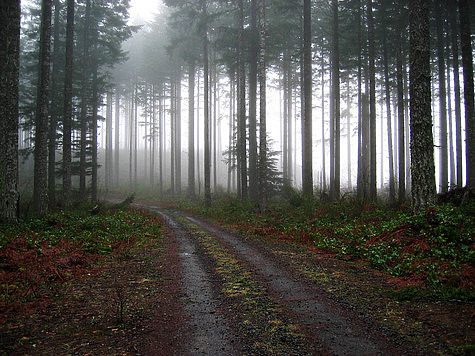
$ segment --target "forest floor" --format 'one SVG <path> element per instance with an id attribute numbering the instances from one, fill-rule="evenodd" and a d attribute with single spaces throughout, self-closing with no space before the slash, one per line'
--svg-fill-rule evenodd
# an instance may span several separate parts
<path id="1" fill-rule="evenodd" d="M 29 278 L 18 262 L 35 260 L 31 253 L 22 260 L 18 258 L 26 248 L 17 241 L 15 246 L 11 241 L 0 249 L 0 271 L 2 299 L 0 305 L 0 353 L 5 355 L 68 354 L 146 355 L 195 354 L 221 355 L 244 354 L 318 355 L 409 354 L 470 354 L 473 350 L 473 302 L 455 299 L 425 298 L 403 298 L 397 280 L 388 274 L 374 269 L 364 262 L 313 249 L 304 244 L 247 235 L 221 223 L 170 207 L 159 207 L 143 202 L 129 215 L 119 215 L 118 220 L 128 222 L 126 227 L 116 222 L 111 231 L 106 225 L 98 224 L 112 235 L 129 228 L 127 236 L 119 243 L 112 241 L 112 250 L 106 254 L 77 255 L 73 260 L 70 254 L 54 257 L 42 244 L 34 243 L 45 263 L 34 266 L 56 276 L 34 288 L 13 278 Z M 96 224 L 82 219 L 80 227 L 86 231 L 95 231 Z M 55 226 L 65 223 L 58 217 Z M 26 288 L 23 294 L 19 292 L 22 286 Z"/>

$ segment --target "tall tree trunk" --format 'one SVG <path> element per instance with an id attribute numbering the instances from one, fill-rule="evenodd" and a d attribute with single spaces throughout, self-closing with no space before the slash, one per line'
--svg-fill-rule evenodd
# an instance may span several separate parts
<path id="1" fill-rule="evenodd" d="M 444 46 L 445 40 L 443 37 L 442 8 L 442 2 L 437 1 L 435 5 L 436 15 L 437 41 L 438 72 L 439 86 L 439 122 L 440 130 L 439 134 L 440 139 L 439 146 L 440 144 L 439 166 L 440 180 L 439 184 L 441 193 L 447 192 L 448 188 L 448 158 L 447 135 L 447 100 L 446 95 L 445 60 Z"/>
<path id="2" fill-rule="evenodd" d="M 336 200 L 339 199 L 340 193 L 340 92 L 339 45 L 339 36 L 338 29 L 339 25 L 338 16 L 338 0 L 332 0 L 333 16 L 332 66 L 332 112 L 334 119 L 333 133 L 334 137 L 334 157 L 330 158 L 333 162 L 333 184 L 331 184 L 331 197 Z"/>
<path id="3" fill-rule="evenodd" d="M 205 206 L 211 206 L 210 172 L 210 160 L 209 123 L 209 71 L 208 48 L 208 31 L 207 24 L 205 23 L 202 30 L 203 51 L 204 71 L 204 142 L 204 178 L 205 182 L 204 186 L 205 192 Z M 207 7 L 206 0 L 201 0 L 204 21 L 207 21 Z"/>
<path id="4" fill-rule="evenodd" d="M 151 84 L 151 91 L 150 95 L 151 107 L 152 107 L 151 112 L 151 144 L 150 167 L 150 185 L 153 187 L 155 183 L 156 168 L 155 167 L 156 160 L 157 140 L 157 130 L 156 107 L 156 90 L 155 84 Z"/>
<path id="5" fill-rule="evenodd" d="M 288 55 L 287 90 L 287 111 L 288 127 L 287 160 L 287 173 L 288 179 L 291 185 L 294 178 L 293 173 L 293 162 L 296 162 L 293 158 L 293 153 L 297 151 L 293 149 L 293 135 L 294 130 L 296 132 L 296 127 L 293 131 L 293 124 L 292 126 L 293 118 L 292 102 L 293 98 L 293 88 L 291 60 L 290 55 Z"/>
<path id="6" fill-rule="evenodd" d="M 326 151 L 325 144 L 326 146 L 325 137 L 325 62 L 323 50 L 323 37 L 322 35 L 321 51 L 322 49 L 321 58 L 321 68 L 322 72 L 321 81 L 322 81 L 321 88 L 321 97 L 322 115 L 321 119 L 322 139 L 322 192 L 326 192 L 327 188 L 326 179 Z"/>
<path id="7" fill-rule="evenodd" d="M 412 0 L 409 6 L 410 34 L 410 80 L 411 140 L 411 164 L 412 186 L 412 204 L 415 211 L 422 209 L 434 203 L 436 195 L 433 140 L 432 131 L 431 102 L 430 48 L 429 19 L 429 0 Z"/>
<path id="8" fill-rule="evenodd" d="M 350 77 L 348 74 L 347 81 L 347 135 L 347 185 L 349 190 L 353 189 L 352 188 L 351 175 L 351 113 L 350 115 L 351 109 L 351 105 L 350 82 Z"/>
<path id="9" fill-rule="evenodd" d="M 176 172 L 176 161 L 175 157 L 176 153 L 176 102 L 177 104 L 176 97 L 176 85 L 175 78 L 171 78 L 170 89 L 171 92 L 170 95 L 170 135 L 170 162 L 171 166 L 170 171 L 171 175 L 170 180 L 171 185 L 170 190 L 171 190 L 171 194 L 175 194 Z"/>
<path id="10" fill-rule="evenodd" d="M 450 35 L 450 26 L 448 21 L 445 28 L 446 32 L 445 53 L 447 60 L 446 72 L 447 80 L 447 84 L 448 124 L 449 160 L 449 188 L 450 188 L 456 185 L 455 158 L 454 152 L 453 127 L 452 100 L 451 75 L 451 70 L 453 67 L 453 61 L 451 60 L 450 49 L 450 44 L 451 40 Z"/>
<path id="11" fill-rule="evenodd" d="M 119 87 L 117 87 L 115 93 L 115 129 L 114 133 L 115 137 L 114 150 L 114 183 L 117 187 L 119 184 L 119 176 L 120 172 L 119 165 L 119 158 L 120 146 L 119 148 L 120 140 L 120 130 L 119 132 L 120 124 L 120 100 Z"/>
<path id="12" fill-rule="evenodd" d="M 283 92 L 283 96 L 282 100 L 283 104 L 282 121 L 282 161 L 283 181 L 284 185 L 290 185 L 290 181 L 288 177 L 288 122 L 289 124 L 288 115 L 288 110 L 287 106 L 288 104 L 287 100 L 288 92 L 287 81 L 288 71 L 287 69 L 288 65 L 287 60 L 287 56 L 284 52 L 284 58 L 282 62 L 282 70 L 281 91 Z"/>
<path id="13" fill-rule="evenodd" d="M 86 0 L 85 19 L 83 37 L 83 49 L 82 58 L 83 64 L 82 73 L 81 96 L 80 132 L 80 173 L 79 171 L 80 179 L 80 196 L 83 197 L 86 195 L 86 162 L 87 158 L 86 156 L 87 122 L 87 100 L 89 76 L 89 38 L 90 16 L 91 9 L 90 0 Z"/>
<path id="14" fill-rule="evenodd" d="M 195 106 L 194 102 L 195 70 L 195 66 L 193 61 L 191 60 L 189 64 L 188 73 L 188 96 L 189 100 L 188 111 L 188 119 L 189 117 L 188 125 L 188 194 L 190 198 L 194 198 L 195 194 L 195 168 L 194 135 L 194 114 Z"/>
<path id="15" fill-rule="evenodd" d="M 404 103 L 403 80 L 402 42 L 403 20 L 402 14 L 401 5 L 398 1 L 396 4 L 396 49 L 396 75 L 397 97 L 398 134 L 399 161 L 398 190 L 398 203 L 401 204 L 404 202 L 406 194 L 405 175 L 405 130 Z"/>
<path id="16" fill-rule="evenodd" d="M 389 62 L 386 36 L 384 36 L 383 43 L 383 56 L 384 66 L 385 88 L 385 98 L 386 104 L 387 124 L 388 144 L 389 162 L 389 201 L 392 205 L 395 201 L 395 185 L 394 162 L 393 149 L 392 132 L 391 109 L 390 87 L 389 68 Z"/>
<path id="17" fill-rule="evenodd" d="M 98 73 L 99 67 L 97 55 L 98 39 L 98 27 L 97 20 L 94 15 L 97 9 L 93 7 L 92 12 L 94 20 L 94 27 L 92 39 L 93 46 L 92 49 L 93 58 L 92 64 L 93 68 L 92 97 L 92 123 L 91 134 L 92 138 L 91 157 L 92 164 L 91 171 L 91 202 L 96 203 L 98 199 L 98 127 L 98 122 L 99 96 L 99 90 Z M 95 6 L 94 2 L 93 6 Z"/>
<path id="18" fill-rule="evenodd" d="M 112 183 L 112 123 L 112 94 L 109 90 L 106 95 L 106 143 L 105 152 L 106 150 L 105 159 L 105 186 L 107 191 L 111 187 Z"/>
<path id="19" fill-rule="evenodd" d="M 99 98 L 98 87 L 98 67 L 97 60 L 95 60 L 93 71 L 92 94 L 92 143 L 91 152 L 92 156 L 91 179 L 91 202 L 96 203 L 98 199 L 98 193 L 97 189 L 98 185 L 98 138 L 97 134 L 98 124 L 97 125 L 98 117 Z M 97 29 L 94 37 L 94 51 L 96 51 L 97 45 Z"/>
<path id="20" fill-rule="evenodd" d="M 197 94 L 198 102 L 196 114 L 196 131 L 197 135 L 196 146 L 196 168 L 198 187 L 198 196 L 202 195 L 201 194 L 201 177 L 200 168 L 201 164 L 200 159 L 200 142 L 199 138 L 200 128 L 199 123 L 200 125 L 200 74 L 200 70 L 198 70 L 197 87 Z"/>
<path id="21" fill-rule="evenodd" d="M 59 66 L 59 49 L 60 9 L 61 6 L 59 0 L 54 0 L 54 19 L 53 42 L 54 46 L 53 53 L 53 62 L 51 82 L 50 100 L 51 104 L 49 125 L 48 132 L 48 193 L 49 205 L 51 208 L 55 205 L 56 199 L 56 142 L 57 120 L 60 105 L 59 100 L 60 96 L 58 92 L 59 74 L 60 73 Z"/>
<path id="22" fill-rule="evenodd" d="M 462 159 L 461 120 L 460 90 L 460 85 L 458 44 L 457 37 L 458 29 L 456 16 L 457 8 L 457 0 L 449 0 L 449 17 L 451 37 L 452 59 L 452 63 L 454 75 L 454 95 L 455 117 L 456 129 L 455 133 L 456 141 L 455 145 L 456 147 L 456 183 L 458 187 L 462 187 Z"/>
<path id="23" fill-rule="evenodd" d="M 369 123 L 370 135 L 369 139 L 370 151 L 369 194 L 370 200 L 375 201 L 377 194 L 377 183 L 376 170 L 377 166 L 376 159 L 376 113 L 375 78 L 375 59 L 374 36 L 373 2 L 372 0 L 367 0 L 368 34 L 368 47 L 369 69 L 369 117 L 370 121 Z"/>
<path id="24" fill-rule="evenodd" d="M 246 141 L 246 97 L 245 92 L 246 88 L 245 81 L 245 70 L 244 35 L 244 21 L 243 0 L 239 0 L 238 4 L 239 8 L 238 21 L 238 51 L 239 55 L 238 64 L 238 122 L 238 149 L 241 187 L 240 194 L 241 199 L 246 199 L 248 194 L 247 189 L 247 164 Z"/>
<path id="25" fill-rule="evenodd" d="M 159 117 L 159 162 L 158 161 L 159 166 L 158 168 L 159 174 L 159 188 L 160 196 L 164 195 L 163 194 L 163 168 L 164 146 L 164 133 L 163 102 L 164 91 L 163 86 L 163 82 L 159 82 L 158 86 L 158 90 L 159 94 L 158 100 L 159 109 L 158 107 Z"/>
<path id="26" fill-rule="evenodd" d="M 466 183 L 468 187 L 475 189 L 475 122 L 474 97 L 473 61 L 471 42 L 470 21 L 470 6 L 468 0 L 459 0 L 459 13 L 461 38 L 462 60 L 464 79 L 465 126 L 466 134 Z"/>
<path id="27" fill-rule="evenodd" d="M 71 137 L 72 115 L 72 91 L 73 59 L 74 35 L 74 0 L 67 0 L 67 16 L 66 39 L 66 59 L 65 70 L 64 93 L 63 122 L 63 162 L 62 166 L 63 172 L 63 202 L 66 207 L 69 207 L 71 202 Z"/>
<path id="28" fill-rule="evenodd" d="M 260 126 L 259 149 L 259 204 L 261 212 L 267 210 L 267 185 L 268 185 L 266 172 L 268 163 L 267 158 L 267 140 L 266 117 L 266 63 L 265 59 L 266 53 L 266 0 L 259 0 L 258 2 L 259 20 L 258 18 L 259 40 L 258 65 L 258 74 L 260 98 Z"/>
<path id="29" fill-rule="evenodd" d="M 213 51 L 213 65 L 212 78 L 213 78 L 212 82 L 213 86 L 212 93 L 212 107 L 213 111 L 212 118 L 212 140 L 213 164 L 212 162 L 213 170 L 213 191 L 216 192 L 217 186 L 217 105 L 218 101 L 217 96 L 218 91 L 217 87 L 218 79 L 218 73 L 217 75 L 218 68 L 216 62 L 216 51 Z"/>
<path id="30" fill-rule="evenodd" d="M 176 83 L 176 107 L 175 105 L 176 116 L 175 114 L 176 122 L 175 134 L 176 140 L 175 163 L 176 173 L 176 193 L 181 195 L 181 68 L 179 67 L 177 68 Z"/>
<path id="31" fill-rule="evenodd" d="M 16 223 L 18 218 L 18 203 L 19 199 L 18 184 L 18 139 L 19 105 L 19 65 L 20 43 L 20 1 L 16 0 L 10 0 L 1 2 L 0 9 L 0 60 L 0 133 L 0 165 L 3 169 L 0 169 L 0 222 Z"/>
<path id="32" fill-rule="evenodd" d="M 134 103 L 133 108 L 134 106 L 133 119 L 133 183 L 134 191 L 136 191 L 138 183 L 137 178 L 137 162 L 138 162 L 137 158 L 138 150 L 138 136 L 137 138 L 138 132 L 138 85 L 137 78 L 135 78 L 135 84 Z"/>
<path id="33" fill-rule="evenodd" d="M 228 135 L 228 144 L 227 159 L 228 163 L 227 170 L 227 191 L 229 195 L 231 192 L 231 186 L 232 164 L 232 137 L 233 131 L 232 133 L 233 111 L 232 101 L 233 95 L 233 75 L 230 69 L 229 74 L 229 112 Z"/>
<path id="34" fill-rule="evenodd" d="M 302 124 L 303 131 L 302 134 L 302 185 L 303 195 L 309 197 L 313 196 L 313 183 L 312 160 L 312 57 L 311 46 L 312 42 L 311 23 L 311 0 L 304 0 L 303 15 L 304 20 L 303 39 L 303 90 L 304 108 Z"/>
<path id="35" fill-rule="evenodd" d="M 128 129 L 129 135 L 129 140 L 128 144 L 129 152 L 129 189 L 133 191 L 133 143 L 134 135 L 133 131 L 134 123 L 133 117 L 134 107 L 134 87 L 132 87 L 130 92 L 129 105 L 130 109 L 128 113 L 128 117 L 129 125 Z"/>
<path id="36" fill-rule="evenodd" d="M 50 73 L 50 53 L 51 31 L 51 26 L 52 4 L 51 0 L 42 0 L 42 7 L 40 36 L 40 50 L 37 93 L 37 99 L 35 131 L 34 168 L 34 197 L 35 207 L 40 216 L 44 216 L 48 209 L 47 182 L 47 154 L 48 122 L 49 77 Z"/>
<path id="37" fill-rule="evenodd" d="M 256 203 L 258 202 L 258 197 L 257 144 L 257 68 L 258 48 L 257 41 L 258 37 L 257 22 L 257 0 L 251 0 L 251 7 L 250 12 L 252 36 L 251 37 L 249 49 L 250 53 L 249 54 L 249 195 L 251 200 Z"/>
<path id="38" fill-rule="evenodd" d="M 358 157 L 357 180 L 357 197 L 362 199 L 363 195 L 363 183 L 362 179 L 363 175 L 363 154 L 362 125 L 362 60 L 362 23 L 361 19 L 362 15 L 361 4 L 361 0 L 357 0 L 357 8 L 358 28 L 357 32 L 358 50 L 358 57 L 357 64 L 358 68 L 357 72 L 358 102 Z"/>

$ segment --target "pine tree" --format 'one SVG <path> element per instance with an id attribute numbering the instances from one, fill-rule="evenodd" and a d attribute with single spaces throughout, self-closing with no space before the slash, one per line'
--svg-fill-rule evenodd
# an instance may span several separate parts
<path id="1" fill-rule="evenodd" d="M 0 131 L 1 133 L 0 137 L 0 179 L 0 221 L 13 223 L 17 222 L 18 214 L 17 214 L 19 197 L 18 186 L 18 131 L 19 109 L 19 66 L 20 44 L 20 1 L 16 0 L 1 1 L 0 8 L 0 56 Z"/>
<path id="2" fill-rule="evenodd" d="M 302 182 L 303 194 L 309 198 L 313 195 L 312 155 L 312 71 L 312 59 L 311 44 L 312 40 L 311 23 L 311 0 L 304 0 L 303 13 L 304 24 L 303 39 L 303 79 L 304 77 L 303 86 L 304 110 L 302 122 L 302 136 L 303 140 L 302 145 Z"/>
<path id="3" fill-rule="evenodd" d="M 74 0 L 67 0 L 67 18 L 66 41 L 66 59 L 65 70 L 64 93 L 63 120 L 63 162 L 62 166 L 63 170 L 63 203 L 67 208 L 71 202 L 71 137 L 72 121 L 73 71 L 73 59 L 74 37 Z"/>
<path id="4" fill-rule="evenodd" d="M 409 7 L 410 33 L 410 97 L 411 155 L 412 197 L 413 209 L 417 211 L 434 203 L 436 194 L 435 181 L 434 154 L 432 130 L 431 103 L 431 90 L 429 34 L 429 0 L 412 0 Z"/>
<path id="5" fill-rule="evenodd" d="M 44 216 L 48 209 L 47 182 L 47 150 L 48 128 L 48 114 L 50 63 L 51 27 L 52 5 L 51 0 L 42 0 L 42 7 L 40 36 L 40 44 L 39 65 L 37 93 L 37 103 L 35 129 L 34 170 L 34 197 L 35 207 L 40 216 Z"/>

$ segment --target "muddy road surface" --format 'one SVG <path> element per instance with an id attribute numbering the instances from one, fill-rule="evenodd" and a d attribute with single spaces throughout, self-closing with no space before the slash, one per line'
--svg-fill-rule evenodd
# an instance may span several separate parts
<path id="1" fill-rule="evenodd" d="M 167 227 L 177 240 L 181 270 L 182 303 L 186 321 L 183 344 L 179 353 L 215 355 L 260 354 L 331 355 L 396 355 L 425 354 L 423 350 L 391 329 L 372 321 L 365 312 L 346 302 L 334 300 L 326 289 L 311 281 L 262 245 L 188 214 L 156 207 L 137 205 L 142 208 L 153 211 L 162 217 Z"/>

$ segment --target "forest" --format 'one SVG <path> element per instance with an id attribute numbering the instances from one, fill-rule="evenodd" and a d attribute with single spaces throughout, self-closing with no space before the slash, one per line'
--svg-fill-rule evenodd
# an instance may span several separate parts
<path id="1" fill-rule="evenodd" d="M 474 250 L 475 120 L 473 68 L 475 29 L 475 6 L 468 0 L 160 0 L 3 0 L 0 6 L 0 317 L 0 353 L 12 354 L 225 354 L 469 354 L 473 352 Z"/>

